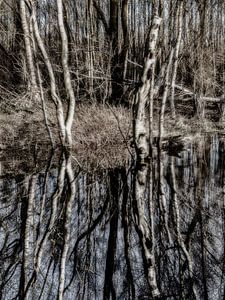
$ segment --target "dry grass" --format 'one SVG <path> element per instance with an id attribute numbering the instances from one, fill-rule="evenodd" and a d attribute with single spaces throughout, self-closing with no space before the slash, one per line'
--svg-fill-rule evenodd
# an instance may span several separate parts
<path id="1" fill-rule="evenodd" d="M 91 165 L 97 167 L 111 167 L 121 165 L 127 160 L 128 156 L 129 141 L 131 137 L 131 116 L 129 110 L 122 107 L 109 107 L 105 105 L 99 105 L 94 104 L 90 105 L 78 105 L 73 131 L 75 155 L 80 162 L 86 166 Z"/>
<path id="2" fill-rule="evenodd" d="M 79 104 L 76 108 L 75 121 L 73 127 L 73 156 L 77 159 L 84 169 L 97 168 L 105 168 L 118 166 L 124 164 L 129 156 L 128 146 L 130 142 L 131 134 L 131 116 L 129 110 L 121 107 L 109 107 L 105 105 L 94 104 L 84 105 Z M 40 107 L 32 108 L 33 112 L 29 113 L 23 111 L 0 114 L 0 135 L 1 139 L 0 146 L 0 156 L 6 157 L 5 147 L 9 154 L 9 149 L 14 149 L 11 154 L 19 155 L 22 150 L 32 148 L 36 143 L 39 147 L 46 147 L 50 145 L 47 133 L 43 120 L 43 115 Z M 51 128 L 56 144 L 60 142 L 57 131 L 57 123 L 55 117 L 55 107 L 50 103 L 48 103 L 48 111 L 50 120 Z"/>

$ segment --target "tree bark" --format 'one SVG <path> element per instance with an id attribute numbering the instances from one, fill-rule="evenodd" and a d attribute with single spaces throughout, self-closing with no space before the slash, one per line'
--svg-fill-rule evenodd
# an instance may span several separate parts
<path id="1" fill-rule="evenodd" d="M 70 148 L 72 145 L 72 131 L 71 133 L 74 116 L 75 106 L 75 97 L 72 85 L 69 68 L 68 65 L 68 40 L 67 35 L 64 24 L 63 7 L 62 0 L 57 0 L 58 23 L 61 38 L 62 48 L 61 56 L 63 71 L 64 78 L 64 82 L 67 94 L 69 98 L 69 102 L 68 107 L 66 120 L 65 124 L 66 136 L 66 141 L 65 139 L 66 145 L 67 143 Z"/>
<path id="2" fill-rule="evenodd" d="M 174 99 L 175 85 L 177 73 L 178 63 L 178 58 L 181 41 L 182 33 L 182 29 L 183 11 L 183 1 L 181 1 L 178 10 L 178 14 L 177 35 L 175 48 L 174 52 L 173 63 L 173 67 L 171 83 L 171 100 L 170 98 L 171 108 L 172 118 L 175 119 L 176 115 Z"/>
<path id="3" fill-rule="evenodd" d="M 30 90 L 35 93 L 37 92 L 37 88 L 36 75 L 34 61 L 33 54 L 33 50 L 31 44 L 31 32 L 30 32 L 27 19 L 26 4 L 24 0 L 20 0 L 20 10 L 21 20 L 24 36 L 25 47 L 27 64 L 28 74 L 30 77 Z"/>

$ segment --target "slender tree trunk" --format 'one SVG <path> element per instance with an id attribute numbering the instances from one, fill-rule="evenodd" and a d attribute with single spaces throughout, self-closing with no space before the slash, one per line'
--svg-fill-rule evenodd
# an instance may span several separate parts
<path id="1" fill-rule="evenodd" d="M 60 32 L 62 47 L 61 57 L 62 61 L 63 72 L 64 78 L 64 82 L 69 101 L 66 120 L 65 124 L 66 134 L 66 144 L 67 142 L 70 148 L 72 145 L 72 131 L 71 133 L 74 116 L 75 106 L 75 97 L 72 85 L 69 68 L 68 65 L 68 40 L 67 35 L 64 24 L 63 7 L 62 0 L 57 0 L 58 23 L 58 24 Z"/>
<path id="2" fill-rule="evenodd" d="M 20 12 L 21 20 L 24 36 L 25 47 L 28 73 L 28 75 L 30 79 L 30 87 L 31 91 L 35 94 L 37 91 L 37 87 L 36 76 L 34 60 L 33 55 L 33 51 L 31 43 L 31 34 L 28 23 L 27 16 L 26 2 L 24 0 L 20 0 Z"/>
<path id="3" fill-rule="evenodd" d="M 183 12 L 183 3 L 181 0 L 178 10 L 178 15 L 177 34 L 176 43 L 174 52 L 173 63 L 173 68 L 171 82 L 171 100 L 170 98 L 171 104 L 171 109 L 172 117 L 174 120 L 176 116 L 174 98 L 175 88 L 177 72 L 178 64 L 178 58 L 181 41 L 182 34 L 182 30 Z"/>

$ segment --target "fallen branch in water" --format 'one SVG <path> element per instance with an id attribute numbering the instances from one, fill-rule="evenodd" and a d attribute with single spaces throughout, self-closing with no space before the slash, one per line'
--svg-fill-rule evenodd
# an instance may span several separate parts
<path id="1" fill-rule="evenodd" d="M 182 96 L 188 95 L 193 96 L 197 98 L 199 98 L 204 101 L 213 102 L 220 102 L 225 100 L 225 96 L 224 94 L 219 97 L 212 97 L 200 96 L 195 93 L 192 91 L 186 88 L 176 84 L 174 87 L 176 87 L 174 88 L 181 91 L 185 94 Z M 189 98 L 188 100 L 190 100 Z"/>

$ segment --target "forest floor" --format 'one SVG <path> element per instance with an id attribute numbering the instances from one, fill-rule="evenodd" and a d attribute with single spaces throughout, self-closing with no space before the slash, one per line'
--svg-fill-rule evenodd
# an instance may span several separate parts
<path id="1" fill-rule="evenodd" d="M 121 106 L 113 106 L 91 103 L 93 104 L 78 104 L 76 108 L 75 119 L 73 127 L 73 156 L 75 161 L 86 170 L 94 168 L 106 168 L 124 165 L 131 154 L 132 150 L 132 109 L 125 108 Z M 15 167 L 17 161 L 28 160 L 33 161 L 27 157 L 34 157 L 35 162 L 41 159 L 45 163 L 48 158 L 50 149 L 50 142 L 44 121 L 41 105 L 34 107 L 22 107 L 19 105 L 14 105 L 13 110 L 11 107 L 0 109 L 0 111 L 5 111 L 0 114 L 0 161 L 5 162 L 13 161 Z M 204 133 L 224 131 L 225 125 L 218 122 L 213 121 L 213 115 L 217 114 L 215 111 L 203 121 L 200 122 L 196 117 L 192 117 L 190 113 L 191 107 L 185 106 L 178 108 L 176 120 L 172 120 L 169 111 L 165 115 L 165 139 L 178 136 L 194 140 Z M 57 125 L 55 117 L 55 107 L 50 103 L 48 104 L 49 124 L 56 144 L 59 144 Z M 157 136 L 157 128 L 158 120 L 155 116 L 154 136 Z"/>

